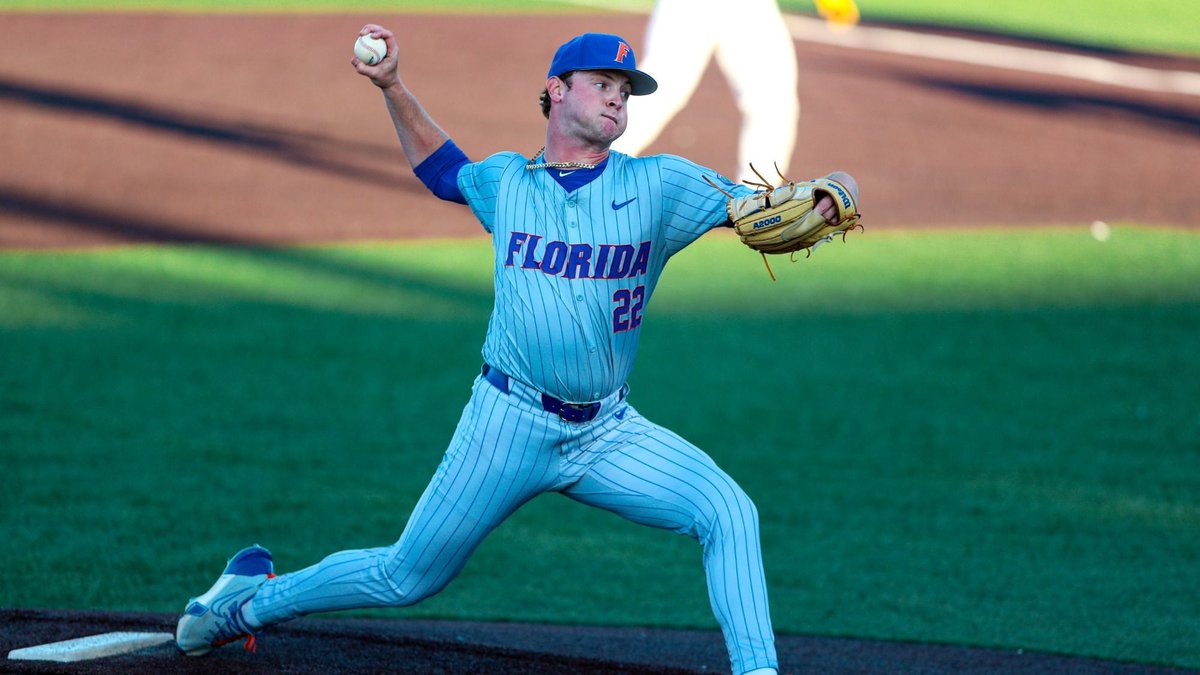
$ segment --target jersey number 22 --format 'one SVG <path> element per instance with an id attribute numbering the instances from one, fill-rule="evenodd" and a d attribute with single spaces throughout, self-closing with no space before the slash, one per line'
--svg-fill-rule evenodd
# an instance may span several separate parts
<path id="1" fill-rule="evenodd" d="M 645 297 L 645 288 L 642 284 L 632 289 L 618 289 L 613 295 L 613 300 L 616 305 L 613 311 L 613 333 L 621 332 L 639 327 L 642 319 L 642 313 Z"/>

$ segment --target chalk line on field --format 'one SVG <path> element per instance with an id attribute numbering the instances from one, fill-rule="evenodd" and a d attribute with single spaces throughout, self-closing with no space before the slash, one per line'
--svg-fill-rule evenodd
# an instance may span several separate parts
<path id="1" fill-rule="evenodd" d="M 112 632 L 13 650 L 8 653 L 9 660 L 29 660 L 63 662 L 74 662 L 124 654 L 173 641 L 174 637 L 171 633 Z"/>
<path id="2" fill-rule="evenodd" d="M 1162 70 L 1122 64 L 1096 57 L 1045 51 L 1031 48 L 1002 45 L 961 38 L 919 33 L 888 28 L 860 26 L 844 31 L 830 31 L 824 20 L 796 15 L 784 15 L 794 39 L 835 46 L 935 59 L 1065 77 L 1124 87 L 1158 92 L 1200 95 L 1200 73 Z"/>
<path id="3" fill-rule="evenodd" d="M 1123 64 L 1097 57 L 1046 51 L 1032 48 L 1002 45 L 967 39 L 913 32 L 898 29 L 858 25 L 850 30 L 832 31 L 824 19 L 785 13 L 785 19 L 793 37 L 797 40 L 840 47 L 926 58 L 1050 75 L 1148 91 L 1200 96 L 1200 73 L 1154 69 Z M 646 13 L 644 0 L 564 0 L 572 4 L 590 7 Z"/>

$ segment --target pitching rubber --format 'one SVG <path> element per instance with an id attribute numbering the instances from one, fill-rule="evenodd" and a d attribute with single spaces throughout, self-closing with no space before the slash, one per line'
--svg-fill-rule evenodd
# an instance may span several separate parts
<path id="1" fill-rule="evenodd" d="M 173 642 L 174 636 L 170 633 L 112 632 L 9 651 L 9 660 L 27 660 L 65 662 L 74 662 L 124 654 L 162 644 Z"/>

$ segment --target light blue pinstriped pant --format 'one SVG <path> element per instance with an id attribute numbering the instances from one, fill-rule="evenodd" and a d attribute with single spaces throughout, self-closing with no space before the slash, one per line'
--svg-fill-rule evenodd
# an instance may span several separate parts
<path id="1" fill-rule="evenodd" d="M 268 625 L 311 613 L 383 606 L 409 606 L 440 591 L 457 575 L 485 536 L 528 500 L 546 491 L 558 491 L 580 502 L 616 513 L 635 522 L 688 535 L 701 542 L 711 605 L 725 637 L 734 674 L 777 665 L 760 550 L 757 510 L 743 490 L 702 451 L 672 432 L 643 418 L 616 393 L 603 401 L 600 414 L 591 422 L 572 425 L 543 410 L 536 392 L 515 382 L 507 395 L 479 377 L 444 458 L 414 510 L 400 539 L 392 547 L 336 552 L 314 566 L 267 581 L 252 602 L 256 618 Z"/>

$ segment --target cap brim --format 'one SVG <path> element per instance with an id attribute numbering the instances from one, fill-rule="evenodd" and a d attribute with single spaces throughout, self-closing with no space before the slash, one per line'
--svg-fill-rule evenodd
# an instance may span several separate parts
<path id="1" fill-rule="evenodd" d="M 636 70 L 626 71 L 630 77 L 631 85 L 631 94 L 636 96 L 652 94 L 657 90 L 658 86 L 656 80 L 649 75 L 641 71 Z"/>
<path id="2" fill-rule="evenodd" d="M 592 70 L 600 70 L 618 72 L 626 75 L 630 79 L 631 89 L 631 94 L 636 96 L 647 95 L 655 92 L 658 87 L 657 81 L 652 77 L 642 71 L 622 68 L 613 68 L 608 66 L 600 68 L 580 68 L 570 72 Z"/>

